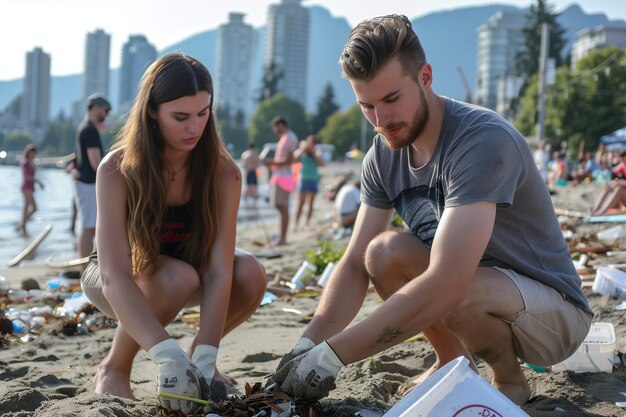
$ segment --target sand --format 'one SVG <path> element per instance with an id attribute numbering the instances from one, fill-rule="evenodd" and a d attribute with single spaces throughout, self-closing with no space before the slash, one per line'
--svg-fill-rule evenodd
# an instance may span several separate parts
<path id="1" fill-rule="evenodd" d="M 66 336 L 58 332 L 59 325 L 55 322 L 44 326 L 42 334 L 26 343 L 9 342 L 0 348 L 0 416 L 156 416 L 155 378 L 156 368 L 142 351 L 136 358 L 131 379 L 138 401 L 93 394 L 91 382 L 96 367 L 108 350 L 114 330 L 109 328 L 93 331 L 86 335 Z M 218 368 L 237 379 L 241 390 L 244 384 L 263 381 L 302 333 L 308 316 L 313 313 L 319 297 L 296 297 L 283 295 L 277 300 L 261 307 L 250 319 L 224 338 L 219 350 Z M 339 373 L 336 388 L 324 402 L 348 410 L 367 408 L 383 411 L 398 401 L 397 389 L 403 382 L 429 368 L 435 356 L 427 341 L 419 340 L 399 345 L 363 361 L 350 365 Z M 531 416 L 624 416 L 626 412 L 614 403 L 626 400 L 626 374 L 622 365 L 610 373 L 539 373 L 525 369 L 532 389 L 532 398 L 522 409 Z M 289 246 L 277 248 L 260 247 L 253 242 L 264 242 L 266 234 L 275 234 L 278 229 L 276 220 L 265 220 L 239 233 L 237 243 L 242 249 L 261 254 L 277 252 L 283 256 L 275 259 L 261 259 L 271 280 L 279 273 L 279 278 L 289 279 L 306 257 L 306 251 L 314 249 L 319 241 L 330 240 L 335 247 L 346 246 L 348 237 L 334 241 L 332 232 L 316 233 L 328 223 L 332 205 L 319 194 L 312 228 L 289 234 Z M 623 351 L 626 338 L 626 325 L 622 311 L 613 309 L 619 302 L 584 289 L 596 315 L 594 321 L 612 322 L 616 330 L 618 351 Z M 554 197 L 555 208 L 587 212 L 599 190 L 596 184 L 585 184 L 575 187 L 560 187 Z M 1 274 L 17 285 L 25 277 L 33 277 L 43 285 L 52 272 L 43 267 L 32 264 L 26 268 L 0 270 Z M 192 325 L 179 321 L 168 326 L 168 330 L 185 348 L 189 345 L 195 332 Z M 590 235 L 612 225 L 602 224 L 587 224 L 572 218 L 570 222 L 578 235 Z M 374 292 L 370 292 L 356 320 L 363 319 L 379 305 L 380 300 Z M 331 182 L 336 174 L 355 167 L 334 165 L 323 170 L 323 185 Z M 621 262 L 625 260 L 590 254 L 591 265 Z M 490 379 L 489 367 L 479 362 L 481 376 Z"/>

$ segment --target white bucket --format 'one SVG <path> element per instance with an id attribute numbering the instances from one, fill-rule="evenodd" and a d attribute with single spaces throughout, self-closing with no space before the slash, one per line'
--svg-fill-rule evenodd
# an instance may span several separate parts
<path id="1" fill-rule="evenodd" d="M 430 376 L 413 390 L 386 413 L 383 417 L 479 417 L 483 416 L 494 417 L 529 417 L 526 413 L 472 370 L 469 366 L 469 361 L 463 357 L 459 357 L 445 365 Z"/>
<path id="2" fill-rule="evenodd" d="M 600 266 L 597 270 L 595 279 L 591 290 L 602 295 L 606 295 L 623 300 L 626 300 L 626 273 L 618 269 L 609 267 Z"/>

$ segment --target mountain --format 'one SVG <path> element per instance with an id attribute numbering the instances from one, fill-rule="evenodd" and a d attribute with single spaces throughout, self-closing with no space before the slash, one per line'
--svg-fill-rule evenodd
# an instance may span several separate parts
<path id="1" fill-rule="evenodd" d="M 458 71 L 461 67 L 473 89 L 476 81 L 477 27 L 486 22 L 490 16 L 500 10 L 524 10 L 514 6 L 499 4 L 485 6 L 467 7 L 431 13 L 412 20 L 413 25 L 423 44 L 428 60 L 433 66 L 435 92 L 457 99 L 465 99 L 466 93 Z M 345 18 L 332 16 L 328 10 L 319 6 L 310 6 L 311 21 L 310 26 L 309 67 L 306 108 L 310 111 L 315 111 L 317 101 L 326 84 L 331 83 L 335 93 L 335 98 L 342 110 L 354 104 L 354 96 L 348 82 L 341 78 L 337 62 L 351 28 Z M 587 14 L 575 3 L 562 11 L 557 19 L 565 30 L 566 44 L 564 55 L 568 54 L 579 30 L 600 25 L 626 27 L 626 21 L 611 21 L 603 14 Z M 216 66 L 216 55 L 217 29 L 212 29 L 194 35 L 164 49 L 159 54 L 175 51 L 184 52 L 199 59 L 215 76 Z M 76 75 L 58 76 L 52 77 L 50 114 L 53 118 L 62 110 L 66 115 L 71 113 L 72 102 L 79 99 L 81 92 L 81 74 Z M 256 29 L 256 52 L 253 57 L 253 75 L 252 92 L 255 96 L 260 88 L 263 66 L 263 41 L 265 37 L 265 26 Z M 0 81 L 0 112 L 22 91 L 22 79 L 6 81 Z M 119 69 L 111 69 L 109 96 L 114 104 L 118 102 Z"/>

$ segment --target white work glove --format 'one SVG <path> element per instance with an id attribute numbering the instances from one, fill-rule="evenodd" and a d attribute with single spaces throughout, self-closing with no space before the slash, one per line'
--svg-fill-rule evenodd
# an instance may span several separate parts
<path id="1" fill-rule="evenodd" d="M 324 341 L 307 352 L 293 359 L 277 371 L 274 375 L 274 379 L 281 386 L 281 390 L 297 399 L 310 400 L 318 400 L 328 395 L 331 390 L 335 388 L 335 380 L 340 369 L 345 365 L 336 354 L 328 343 Z"/>
<path id="2" fill-rule="evenodd" d="M 210 345 L 201 344 L 196 346 L 192 356 L 192 361 L 196 366 L 200 370 L 208 383 L 212 380 L 215 373 L 218 348 Z"/>
<path id="3" fill-rule="evenodd" d="M 275 371 L 276 374 L 279 370 L 293 359 L 310 350 L 315 347 L 315 343 L 310 339 L 305 337 L 301 337 L 296 343 L 290 352 L 284 355 L 281 359 Z M 269 377 L 265 387 L 271 386 L 276 381 L 273 375 Z"/>
<path id="4" fill-rule="evenodd" d="M 281 368 L 287 363 L 296 357 L 310 350 L 315 347 L 315 343 L 310 339 L 305 337 L 301 337 L 296 343 L 290 352 L 284 355 L 276 369 L 276 372 Z"/>
<path id="5" fill-rule="evenodd" d="M 202 399 L 204 394 L 208 389 L 207 383 L 199 369 L 195 366 L 183 350 L 174 339 L 170 338 L 158 343 L 148 350 L 148 355 L 159 367 L 157 383 L 157 395 L 163 393 L 187 396 L 188 397 Z M 161 406 L 172 410 L 181 411 L 186 414 L 192 413 L 202 406 L 193 402 L 166 398 L 159 395 L 159 401 Z"/>

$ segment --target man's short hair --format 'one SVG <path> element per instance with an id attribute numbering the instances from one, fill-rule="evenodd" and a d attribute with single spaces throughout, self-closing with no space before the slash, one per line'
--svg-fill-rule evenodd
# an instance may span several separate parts
<path id="1" fill-rule="evenodd" d="M 351 32 L 339 60 L 343 76 L 349 80 L 356 80 L 369 81 L 374 78 L 381 69 L 394 58 L 397 57 L 405 74 L 413 74 L 426 63 L 425 53 L 409 19 L 403 15 L 387 15 L 363 21 L 356 26 Z"/>
<path id="2" fill-rule="evenodd" d="M 275 126 L 279 124 L 284 124 L 282 125 L 287 126 L 287 123 L 285 119 L 281 116 L 275 116 L 270 122 L 270 126 L 274 127 Z"/>
<path id="3" fill-rule="evenodd" d="M 90 95 L 87 99 L 87 106 L 88 110 L 89 110 L 96 106 L 105 107 L 106 107 L 110 110 L 112 107 L 109 101 L 106 96 L 100 93 Z"/>

